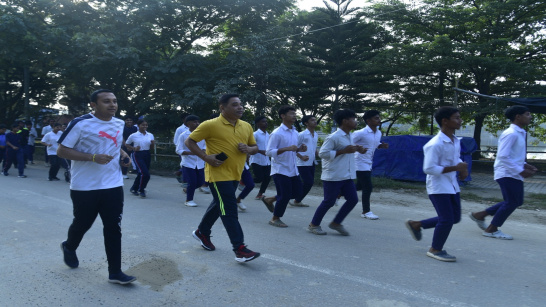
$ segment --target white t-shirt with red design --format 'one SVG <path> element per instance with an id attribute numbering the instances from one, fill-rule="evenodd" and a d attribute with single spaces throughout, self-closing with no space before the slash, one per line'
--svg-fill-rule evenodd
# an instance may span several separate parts
<path id="1" fill-rule="evenodd" d="M 103 165 L 90 161 L 72 161 L 71 168 L 71 175 L 70 190 L 87 191 L 113 188 L 123 186 L 123 181 L 120 163 L 120 150 L 123 140 L 123 131 L 124 121 L 114 118 L 108 121 L 101 120 L 90 113 L 72 120 L 69 124 L 66 130 L 59 139 L 58 143 L 66 147 L 71 148 L 80 152 L 92 154 L 107 154 L 114 157 L 110 163 Z"/>

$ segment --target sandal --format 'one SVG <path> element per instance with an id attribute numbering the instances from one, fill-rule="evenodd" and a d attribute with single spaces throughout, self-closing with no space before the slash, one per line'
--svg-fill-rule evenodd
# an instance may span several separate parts
<path id="1" fill-rule="evenodd" d="M 274 221 L 271 221 L 270 219 L 269 224 L 276 227 L 284 228 L 289 226 L 286 225 L 286 224 L 279 219 L 278 219 Z"/>

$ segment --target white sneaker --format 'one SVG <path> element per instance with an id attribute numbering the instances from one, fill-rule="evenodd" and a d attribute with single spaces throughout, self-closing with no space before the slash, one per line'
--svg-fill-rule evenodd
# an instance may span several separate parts
<path id="1" fill-rule="evenodd" d="M 186 200 L 185 205 L 189 207 L 194 207 L 199 206 L 192 200 L 191 201 L 187 201 Z"/>
<path id="2" fill-rule="evenodd" d="M 364 214 L 361 214 L 361 217 L 364 218 L 372 220 L 376 220 L 380 218 L 372 212 L 370 211 Z"/>
<path id="3" fill-rule="evenodd" d="M 501 230 L 497 230 L 497 231 L 492 233 L 484 232 L 481 234 L 486 237 L 501 239 L 504 240 L 512 240 L 513 238 L 511 235 L 503 233 Z"/>
<path id="4" fill-rule="evenodd" d="M 335 204 L 334 202 L 334 206 L 339 206 L 339 199 L 336 199 Z"/>
<path id="5" fill-rule="evenodd" d="M 123 175 L 124 180 L 125 179 L 129 179 L 128 175 Z"/>
<path id="6" fill-rule="evenodd" d="M 237 203 L 237 204 L 240 210 L 245 211 L 247 208 L 244 204 L 243 202 L 241 202 Z"/>
<path id="7" fill-rule="evenodd" d="M 211 193 L 210 188 L 208 187 L 200 187 L 199 189 L 202 193 L 209 194 Z"/>
<path id="8" fill-rule="evenodd" d="M 245 185 L 243 185 L 239 184 L 238 186 L 238 190 L 243 191 L 245 187 Z"/>

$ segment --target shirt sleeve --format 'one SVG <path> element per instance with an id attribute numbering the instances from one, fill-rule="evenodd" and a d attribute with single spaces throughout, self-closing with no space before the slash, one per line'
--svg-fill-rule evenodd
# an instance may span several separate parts
<path id="1" fill-rule="evenodd" d="M 335 144 L 335 138 L 330 135 L 325 140 L 319 152 L 319 157 L 324 160 L 330 161 L 334 159 L 335 159 L 336 155 Z"/>
<path id="2" fill-rule="evenodd" d="M 58 142 L 62 145 L 69 148 L 74 148 L 78 142 L 81 134 L 81 124 L 77 123 L 76 122 L 72 128 L 73 129 L 68 129 L 64 132 L 62 136 L 61 135 L 62 142 Z"/>
<path id="3" fill-rule="evenodd" d="M 212 121 L 206 121 L 202 123 L 188 136 L 194 141 L 199 142 L 209 137 L 210 123 Z"/>
<path id="4" fill-rule="evenodd" d="M 185 151 L 185 145 L 184 143 L 186 138 L 186 134 L 182 133 L 184 134 L 180 134 L 178 138 L 178 142 L 176 148 L 176 153 L 180 155 L 182 155 L 183 151 Z"/>
<path id="5" fill-rule="evenodd" d="M 274 133 L 270 135 L 270 136 L 268 144 L 267 143 L 266 155 L 270 157 L 277 157 L 278 148 L 280 139 L 281 139 L 280 133 Z"/>
<path id="6" fill-rule="evenodd" d="M 133 137 L 134 139 L 133 134 L 132 134 L 127 138 L 126 143 L 127 144 L 133 144 L 134 142 Z"/>
<path id="7" fill-rule="evenodd" d="M 251 127 L 249 123 L 248 127 L 250 134 L 249 132 L 249 137 L 247 145 L 252 146 L 258 145 L 257 144 L 254 134 L 252 130 L 252 125 Z"/>
<path id="8" fill-rule="evenodd" d="M 433 146 L 424 146 L 424 154 L 423 173 L 431 175 L 440 175 L 443 173 L 444 167 L 438 164 L 438 162 L 441 155 L 441 147 L 436 144 L 431 145 Z"/>

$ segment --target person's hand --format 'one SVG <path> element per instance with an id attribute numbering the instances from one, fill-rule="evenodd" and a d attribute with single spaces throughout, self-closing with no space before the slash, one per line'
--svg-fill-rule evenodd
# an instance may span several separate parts
<path id="1" fill-rule="evenodd" d="M 456 171 L 461 172 L 466 172 L 464 171 L 468 172 L 468 164 L 465 162 L 461 162 L 456 165 Z"/>
<path id="2" fill-rule="evenodd" d="M 387 149 L 389 148 L 389 144 L 387 143 L 381 143 L 378 147 L 378 148 L 383 149 Z"/>
<path id="3" fill-rule="evenodd" d="M 238 144 L 238 150 L 243 153 L 249 153 L 249 149 L 247 144 L 239 143 Z"/>
<path id="4" fill-rule="evenodd" d="M 525 169 L 519 174 L 524 178 L 528 178 L 533 176 L 533 175 L 537 172 L 530 169 Z"/>
<path id="5" fill-rule="evenodd" d="M 538 170 L 535 166 L 525 163 L 524 165 L 524 169 L 527 169 L 534 172 L 538 171 Z"/>
<path id="6" fill-rule="evenodd" d="M 350 153 L 355 153 L 358 149 L 359 145 L 349 145 L 343 149 L 343 153 L 347 154 Z"/>
<path id="7" fill-rule="evenodd" d="M 301 156 L 300 155 L 300 159 L 303 161 L 308 161 L 309 160 L 309 156 L 305 155 Z"/>
<path id="8" fill-rule="evenodd" d="M 104 165 L 109 163 L 114 157 L 109 155 L 103 154 L 95 154 L 94 157 L 93 161 L 98 164 Z"/>
<path id="9" fill-rule="evenodd" d="M 17 150 L 20 148 L 16 146 L 11 147 L 14 149 L 12 150 Z"/>
<path id="10" fill-rule="evenodd" d="M 460 171 L 458 175 L 458 179 L 461 181 L 462 181 L 468 177 L 468 170 L 464 170 L 466 171 Z"/>
<path id="11" fill-rule="evenodd" d="M 301 144 L 300 147 L 297 148 L 296 152 L 303 152 L 307 151 L 307 146 L 305 144 Z"/>
<path id="12" fill-rule="evenodd" d="M 136 146 L 135 148 L 134 146 L 134 151 L 140 151 L 141 146 L 140 148 L 140 146 Z"/>
<path id="13" fill-rule="evenodd" d="M 365 154 L 367 152 L 368 148 L 364 148 L 363 146 L 359 145 L 357 145 L 357 151 L 362 154 Z"/>
<path id="14" fill-rule="evenodd" d="M 225 162 L 217 159 L 216 158 L 216 154 L 212 154 L 214 155 L 206 155 L 203 160 L 210 165 L 214 167 L 216 167 L 220 166 Z"/>

